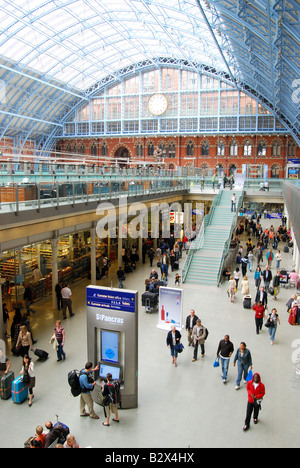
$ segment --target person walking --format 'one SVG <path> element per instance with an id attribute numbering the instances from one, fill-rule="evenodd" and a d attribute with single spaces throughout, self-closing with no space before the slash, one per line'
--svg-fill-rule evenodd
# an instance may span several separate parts
<path id="1" fill-rule="evenodd" d="M 274 345 L 275 341 L 275 339 L 278 323 L 280 326 L 280 321 L 278 313 L 276 308 L 273 308 L 271 312 L 268 317 L 267 323 L 269 331 L 270 341 L 271 339 L 271 345 Z"/>
<path id="2" fill-rule="evenodd" d="M 272 262 L 274 258 L 274 255 L 271 249 L 267 254 L 266 257 L 267 262 L 268 260 L 268 266 L 270 270 L 272 267 Z"/>
<path id="3" fill-rule="evenodd" d="M 258 424 L 258 419 L 259 413 L 261 409 L 261 402 L 265 395 L 265 385 L 261 382 L 261 378 L 259 374 L 255 373 L 252 380 L 247 384 L 248 400 L 247 409 L 245 423 L 243 429 L 246 432 L 250 427 L 250 423 L 253 412 L 254 412 L 254 424 Z"/>
<path id="4" fill-rule="evenodd" d="M 195 313 L 195 310 L 191 309 L 190 314 L 186 319 L 186 329 L 188 342 L 188 346 L 192 346 L 194 344 L 193 339 L 192 332 L 193 334 L 193 329 L 197 322 L 198 318 Z"/>
<path id="5" fill-rule="evenodd" d="M 120 266 L 117 272 L 117 276 L 119 281 L 119 286 L 118 286 L 121 290 L 123 287 L 123 281 L 125 280 L 125 276 L 124 271 L 123 272 L 122 266 Z"/>
<path id="6" fill-rule="evenodd" d="M 236 195 L 234 192 L 233 195 L 231 199 L 231 212 L 236 212 Z"/>
<path id="7" fill-rule="evenodd" d="M 250 291 L 249 281 L 247 276 L 244 276 L 241 285 L 241 293 L 244 298 L 247 295 L 249 295 Z"/>
<path id="8" fill-rule="evenodd" d="M 258 292 L 257 292 L 255 300 L 255 303 L 259 303 L 260 302 L 266 309 L 268 305 L 268 296 L 266 292 L 264 287 L 262 286 Z"/>
<path id="9" fill-rule="evenodd" d="M 167 345 L 170 350 L 172 358 L 172 365 L 173 363 L 175 367 L 177 367 L 177 363 L 178 353 L 177 347 L 180 343 L 181 338 L 181 334 L 178 330 L 177 331 L 175 326 L 172 326 L 172 330 L 168 332 L 166 343 L 167 341 Z"/>
<path id="10" fill-rule="evenodd" d="M 204 358 L 205 354 L 205 342 L 207 331 L 205 327 L 202 324 L 200 319 L 197 319 L 196 325 L 193 327 L 192 338 L 193 336 L 194 349 L 194 353 L 193 357 L 192 362 L 195 362 L 197 360 L 198 350 L 199 344 L 201 348 L 201 357 Z"/>
<path id="11" fill-rule="evenodd" d="M 29 349 L 34 352 L 33 348 L 33 344 L 32 341 L 31 334 L 27 329 L 25 325 L 20 326 L 20 330 L 16 345 L 17 350 L 19 351 L 19 355 L 23 357 L 29 353 Z"/>
<path id="12" fill-rule="evenodd" d="M 231 302 L 234 302 L 235 300 L 235 295 L 237 290 L 236 285 L 236 280 L 235 282 L 234 276 L 231 276 L 229 281 L 228 284 L 228 292 L 230 299 Z"/>
<path id="13" fill-rule="evenodd" d="M 33 389 L 34 389 L 36 380 L 34 372 L 34 365 L 31 359 L 27 353 L 23 357 L 23 366 L 21 370 L 20 375 L 23 375 L 23 381 L 24 385 L 28 388 L 29 393 L 28 400 L 28 406 L 31 407 L 32 405 L 32 399 L 34 398 Z"/>
<path id="14" fill-rule="evenodd" d="M 262 329 L 263 324 L 263 320 L 265 316 L 265 308 L 260 301 L 254 305 L 253 308 L 253 309 L 255 312 L 255 318 L 256 330 L 256 334 L 259 335 L 259 333 Z"/>
<path id="15" fill-rule="evenodd" d="M 64 286 L 61 291 L 62 298 L 63 312 L 63 318 L 64 320 L 67 319 L 66 311 L 68 307 L 68 310 L 71 318 L 72 317 L 76 314 L 73 313 L 72 306 L 72 293 L 69 287 L 69 284 L 68 284 Z"/>
<path id="16" fill-rule="evenodd" d="M 32 312 L 34 315 L 36 312 L 35 310 L 31 308 L 31 304 L 33 303 L 33 293 L 30 286 L 26 282 L 25 286 L 24 295 L 23 293 L 23 298 L 25 302 L 26 309 L 28 313 Z"/>
<path id="17" fill-rule="evenodd" d="M 56 324 L 56 328 L 54 329 L 54 333 L 57 343 L 57 362 L 59 362 L 66 359 L 66 355 L 63 348 L 65 343 L 65 330 L 61 325 L 61 321 L 57 319 Z"/>
<path id="18" fill-rule="evenodd" d="M 276 264 L 276 269 L 278 270 L 280 269 L 280 265 L 282 260 L 282 256 L 280 251 L 279 249 L 275 256 Z"/>
<path id="19" fill-rule="evenodd" d="M 79 378 L 80 388 L 81 386 L 80 405 L 80 417 L 86 417 L 88 416 L 93 419 L 99 419 L 94 410 L 94 406 L 93 399 L 91 395 L 91 392 L 94 388 L 96 384 L 91 375 L 95 371 L 99 371 L 99 365 L 94 368 L 91 362 L 87 362 L 84 369 L 81 370 Z M 86 406 L 88 407 L 89 413 L 86 412 L 85 407 Z"/>
<path id="20" fill-rule="evenodd" d="M 255 286 L 257 290 L 259 290 L 261 282 L 262 276 L 261 270 L 260 266 L 257 266 L 257 267 L 254 274 Z"/>
<path id="21" fill-rule="evenodd" d="M 271 282 L 273 278 L 272 273 L 267 265 L 262 275 L 262 276 L 264 280 L 264 284 L 265 290 L 267 293 Z"/>
<path id="22" fill-rule="evenodd" d="M 273 279 L 274 298 L 274 300 L 277 300 L 277 296 L 279 295 L 280 291 L 280 271 L 277 271 L 277 272 Z"/>
<path id="23" fill-rule="evenodd" d="M 230 339 L 229 335 L 225 335 L 224 339 L 220 341 L 217 351 L 217 360 L 221 360 L 222 372 L 222 379 L 224 384 L 226 384 L 227 380 L 230 361 L 230 359 L 234 351 L 234 346 Z"/>
<path id="24" fill-rule="evenodd" d="M 62 305 L 62 296 L 61 292 L 63 287 L 62 281 L 60 281 L 56 284 L 55 289 L 57 304 L 57 309 L 60 311 L 63 306 Z"/>
<path id="25" fill-rule="evenodd" d="M 251 370 L 253 365 L 251 353 L 247 348 L 246 343 L 242 342 L 235 356 L 233 364 L 235 368 L 237 362 L 238 370 L 238 375 L 235 389 L 238 390 L 240 389 L 240 384 L 243 376 L 244 374 L 244 384 L 245 382 L 246 384 L 249 371 L 249 367 Z"/>

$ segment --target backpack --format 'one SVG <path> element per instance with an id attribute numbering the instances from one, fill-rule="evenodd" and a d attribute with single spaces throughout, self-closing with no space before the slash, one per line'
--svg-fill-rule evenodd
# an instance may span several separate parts
<path id="1" fill-rule="evenodd" d="M 115 380 L 116 381 L 110 382 L 108 383 L 109 395 L 108 394 L 109 397 L 110 403 L 115 405 L 121 403 L 121 398 L 120 385 L 119 381 Z"/>
<path id="2" fill-rule="evenodd" d="M 70 386 L 71 390 L 71 394 L 75 397 L 79 396 L 81 393 L 81 388 L 79 380 L 79 372 L 76 370 L 74 370 L 68 373 L 68 382 Z"/>

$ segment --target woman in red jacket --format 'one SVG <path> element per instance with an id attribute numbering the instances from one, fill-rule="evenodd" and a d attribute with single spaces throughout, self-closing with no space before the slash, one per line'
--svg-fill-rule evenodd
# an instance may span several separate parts
<path id="1" fill-rule="evenodd" d="M 258 418 L 259 412 L 261 408 L 260 404 L 265 394 L 265 387 L 261 380 L 260 376 L 257 372 L 253 377 L 252 381 L 248 382 L 247 386 L 248 396 L 248 401 L 246 418 L 244 427 L 243 428 L 244 432 L 248 430 L 250 426 L 250 422 L 253 411 L 254 411 L 254 424 L 258 424 Z"/>

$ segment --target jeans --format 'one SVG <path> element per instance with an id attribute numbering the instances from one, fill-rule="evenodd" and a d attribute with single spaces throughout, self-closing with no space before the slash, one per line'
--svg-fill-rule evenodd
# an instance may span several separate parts
<path id="1" fill-rule="evenodd" d="M 231 210 L 232 212 L 236 212 L 236 203 L 235 202 L 231 202 Z"/>
<path id="2" fill-rule="evenodd" d="M 237 364 L 238 366 L 238 375 L 236 383 L 237 386 L 240 386 L 240 383 L 242 379 L 244 373 L 244 378 L 245 382 L 248 376 L 249 366 L 250 365 L 245 365 L 244 363 L 240 363 L 239 360 Z"/>
<path id="3" fill-rule="evenodd" d="M 269 330 L 270 339 L 273 343 L 275 341 L 275 337 L 277 329 L 277 323 L 274 327 L 270 327 Z"/>
<path id="4" fill-rule="evenodd" d="M 228 371 L 230 362 L 230 358 L 226 359 L 220 356 L 221 363 L 222 369 L 222 378 L 223 380 L 227 380 Z"/>
<path id="5" fill-rule="evenodd" d="M 168 276 L 168 266 L 167 264 L 163 264 L 162 262 L 161 269 L 162 274 L 164 273 L 167 278 Z"/>
<path id="6" fill-rule="evenodd" d="M 65 359 L 65 354 L 63 350 L 62 341 L 63 340 L 58 340 L 57 356 L 58 360 L 62 360 L 62 355 Z"/>

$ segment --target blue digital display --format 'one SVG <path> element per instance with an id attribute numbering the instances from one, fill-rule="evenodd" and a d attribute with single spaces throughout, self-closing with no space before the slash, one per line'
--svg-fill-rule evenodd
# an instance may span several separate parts
<path id="1" fill-rule="evenodd" d="M 135 293 L 128 292 L 124 292 L 119 290 L 113 290 L 103 289 L 99 288 L 87 287 L 87 305 L 93 307 L 102 308 L 108 310 L 114 310 L 122 312 L 128 312 L 135 313 L 136 309 L 135 300 Z"/>
<path id="2" fill-rule="evenodd" d="M 119 362 L 119 334 L 116 332 L 107 331 L 101 330 L 101 360 L 107 362 L 118 364 Z"/>

